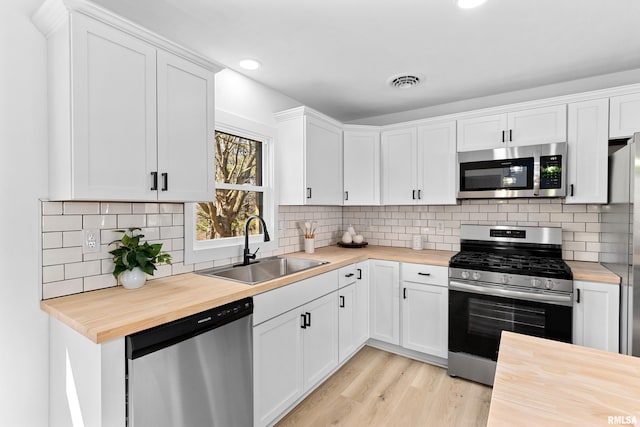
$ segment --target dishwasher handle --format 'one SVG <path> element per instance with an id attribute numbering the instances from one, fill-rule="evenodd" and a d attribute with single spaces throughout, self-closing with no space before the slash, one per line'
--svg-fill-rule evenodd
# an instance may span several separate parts
<path id="1" fill-rule="evenodd" d="M 126 346 L 127 358 L 132 360 L 173 345 L 193 337 L 212 330 L 249 315 L 253 314 L 253 301 L 250 297 L 208 310 L 126 336 Z"/>

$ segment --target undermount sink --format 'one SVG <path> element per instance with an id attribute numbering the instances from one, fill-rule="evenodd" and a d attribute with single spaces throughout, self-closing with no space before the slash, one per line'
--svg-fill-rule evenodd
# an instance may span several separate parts
<path id="1" fill-rule="evenodd" d="M 195 273 L 213 277 L 218 277 L 223 279 L 237 281 L 245 284 L 252 285 L 278 278 L 319 266 L 329 262 L 298 258 L 270 257 L 257 260 L 248 265 L 242 265 L 221 267 L 198 271 Z"/>

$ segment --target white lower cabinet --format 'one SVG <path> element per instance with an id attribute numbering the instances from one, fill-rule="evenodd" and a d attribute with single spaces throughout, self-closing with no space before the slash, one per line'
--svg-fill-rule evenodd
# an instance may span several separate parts
<path id="1" fill-rule="evenodd" d="M 614 352 L 619 352 L 619 303 L 620 299 L 619 286 L 613 284 L 581 281 L 575 280 L 574 285 L 573 331 L 573 344 Z"/>
<path id="2" fill-rule="evenodd" d="M 370 287 L 370 338 L 391 344 L 400 345 L 400 334 L 399 317 L 400 313 L 399 290 L 399 266 L 398 262 L 390 261 L 370 260 L 370 279 L 369 283 Z"/>
<path id="3" fill-rule="evenodd" d="M 368 280 L 368 262 L 355 264 L 356 275 L 353 277 L 353 281 L 340 289 L 338 293 L 339 315 L 339 363 L 342 363 L 350 357 L 359 348 L 367 341 L 369 335 L 368 330 L 369 303 Z"/>
<path id="4" fill-rule="evenodd" d="M 401 267 L 402 285 L 402 298 L 401 302 L 402 320 L 402 347 L 446 359 L 448 348 L 448 293 L 447 268 L 435 266 L 403 263 Z"/>
<path id="5" fill-rule="evenodd" d="M 318 383 L 338 366 L 338 324 L 337 291 L 329 294 L 254 326 L 253 333 L 254 383 L 254 426 L 266 426 L 279 416 L 307 391 Z"/>

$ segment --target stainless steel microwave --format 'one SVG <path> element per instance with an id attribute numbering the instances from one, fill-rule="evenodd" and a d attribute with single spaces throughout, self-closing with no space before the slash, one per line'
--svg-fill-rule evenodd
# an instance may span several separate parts
<path id="1" fill-rule="evenodd" d="M 567 143 L 557 143 L 483 150 L 458 153 L 459 187 L 458 198 L 511 198 L 534 197 L 566 197 L 566 179 Z"/>

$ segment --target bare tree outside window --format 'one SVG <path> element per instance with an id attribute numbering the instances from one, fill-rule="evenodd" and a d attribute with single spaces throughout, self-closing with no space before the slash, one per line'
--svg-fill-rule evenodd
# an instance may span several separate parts
<path id="1" fill-rule="evenodd" d="M 253 140 L 222 132 L 216 131 L 215 136 L 216 178 L 216 200 L 209 202 L 200 202 L 196 204 L 196 240 L 203 240 L 219 239 L 244 235 L 244 225 L 248 217 L 252 215 L 261 215 L 263 211 L 262 142 Z M 250 234 L 258 234 L 262 232 L 258 221 L 251 223 Z"/>

